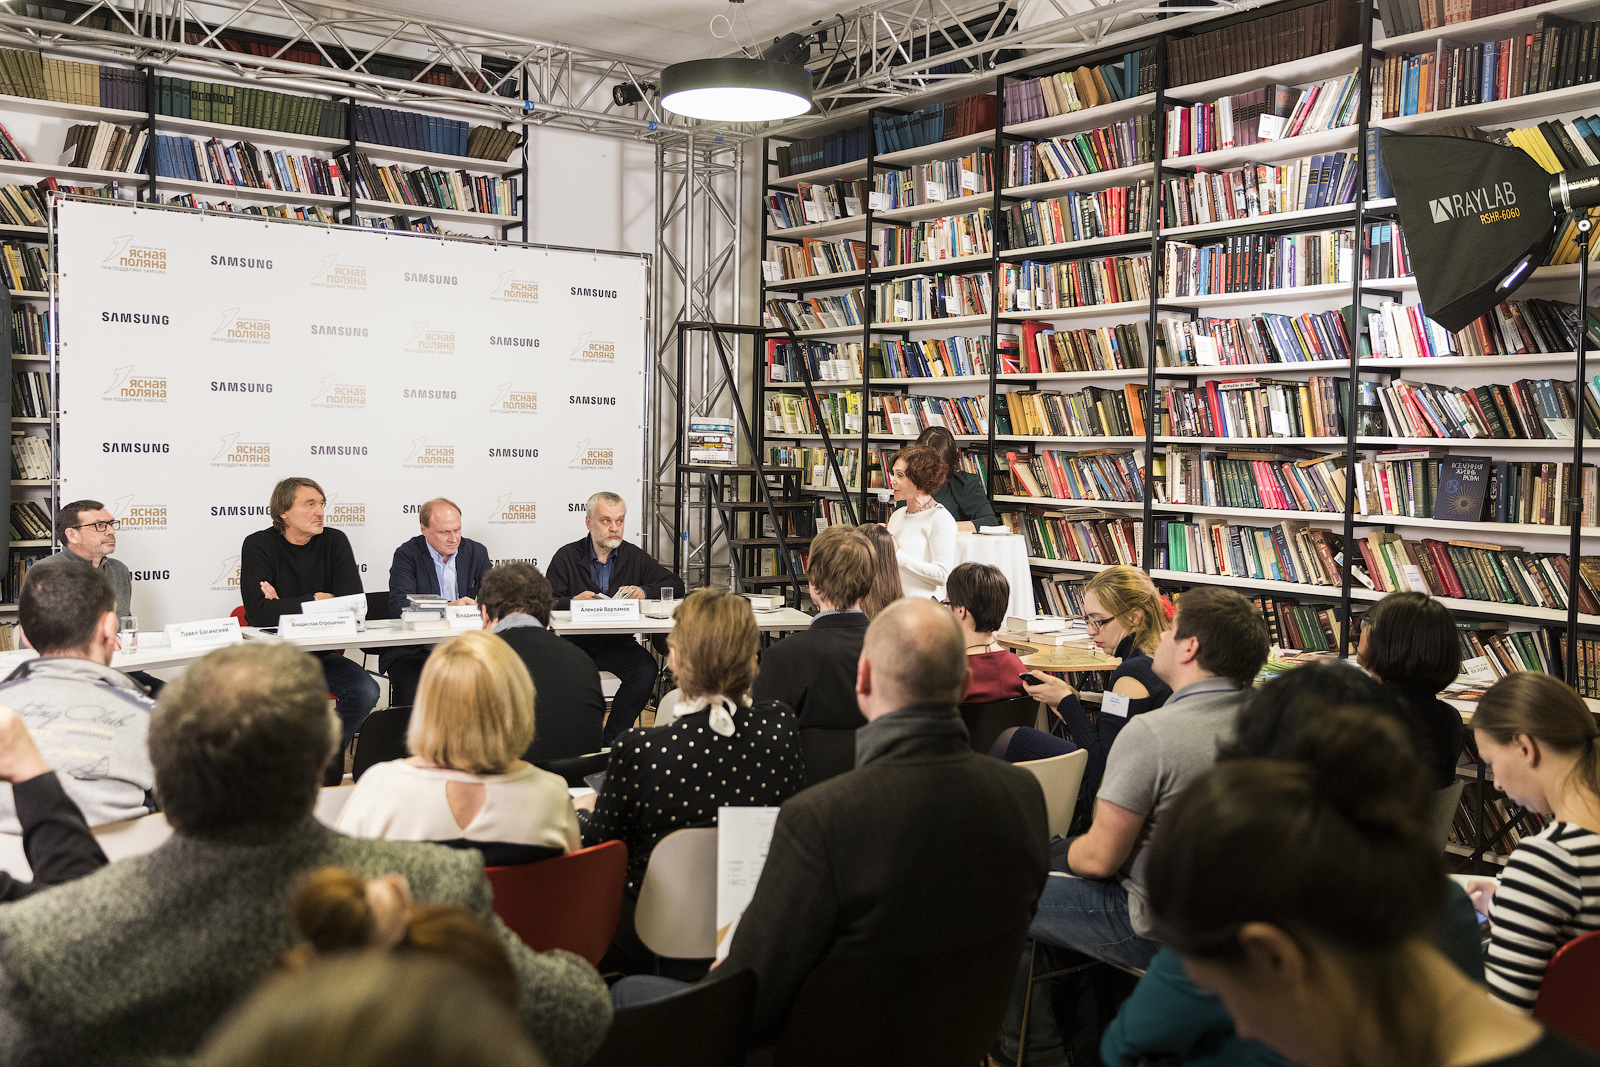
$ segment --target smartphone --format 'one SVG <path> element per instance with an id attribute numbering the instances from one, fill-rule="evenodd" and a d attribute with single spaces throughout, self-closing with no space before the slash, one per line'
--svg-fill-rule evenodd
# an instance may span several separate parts
<path id="1" fill-rule="evenodd" d="M 1019 674 L 1019 678 L 1026 684 L 1035 685 L 1042 684 L 1035 678 L 1034 678 L 1031 672 L 1023 672 Z"/>

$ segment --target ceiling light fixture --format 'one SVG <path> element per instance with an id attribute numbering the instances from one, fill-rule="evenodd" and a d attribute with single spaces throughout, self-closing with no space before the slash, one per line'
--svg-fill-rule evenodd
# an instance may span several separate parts
<path id="1" fill-rule="evenodd" d="M 661 105 L 670 112 L 690 118 L 726 122 L 774 121 L 802 115 L 813 107 L 811 73 L 802 66 L 762 59 L 738 58 L 718 58 L 675 63 L 663 69 L 660 79 Z"/>

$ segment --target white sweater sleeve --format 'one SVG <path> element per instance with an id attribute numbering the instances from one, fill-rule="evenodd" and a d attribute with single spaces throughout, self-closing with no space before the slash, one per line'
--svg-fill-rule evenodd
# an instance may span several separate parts
<path id="1" fill-rule="evenodd" d="M 957 529 L 955 521 L 947 510 L 939 506 L 931 510 L 927 532 L 928 559 L 920 559 L 909 555 L 903 551 L 897 551 L 898 564 L 908 572 L 936 585 L 944 584 L 950 572 L 956 564 L 956 543 Z"/>

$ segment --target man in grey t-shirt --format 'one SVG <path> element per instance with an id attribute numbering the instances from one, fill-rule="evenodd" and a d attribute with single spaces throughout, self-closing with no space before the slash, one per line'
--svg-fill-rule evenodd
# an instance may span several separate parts
<path id="1" fill-rule="evenodd" d="M 1186 786 L 1215 762 L 1219 742 L 1230 739 L 1237 710 L 1269 653 L 1268 630 L 1252 604 L 1233 590 L 1203 586 L 1183 594 L 1171 627 L 1164 632 L 1153 658 L 1153 669 L 1174 691 L 1162 707 L 1130 719 L 1111 747 L 1090 830 L 1058 852 L 1029 933 L 1040 944 L 1061 946 L 1122 966 L 1143 969 L 1161 946 L 1154 940 L 1145 889 L 1145 846 L 1161 816 Z M 1059 1062 L 1061 1046 L 1047 990 L 1035 991 L 1029 1017 L 1028 1062 Z M 1024 952 L 1012 1003 L 1002 1030 L 1001 1051 L 1014 1061 L 1030 955 Z"/>

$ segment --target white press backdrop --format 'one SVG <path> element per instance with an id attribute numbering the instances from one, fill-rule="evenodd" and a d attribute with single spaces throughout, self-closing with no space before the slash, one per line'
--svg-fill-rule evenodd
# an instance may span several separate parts
<path id="1" fill-rule="evenodd" d="M 368 591 L 386 590 L 392 551 L 417 531 L 416 505 L 434 496 L 448 496 L 463 509 L 465 535 L 485 543 L 492 558 L 547 562 L 559 546 L 582 535 L 582 501 L 601 488 L 628 500 L 630 540 L 642 526 L 648 267 L 643 257 L 488 244 L 98 203 L 63 201 L 58 205 L 61 500 L 100 498 L 122 522 L 116 556 L 134 571 L 134 606 L 142 628 L 225 614 L 238 604 L 239 545 L 246 534 L 270 525 L 267 504 L 274 481 L 293 474 L 317 479 L 328 494 L 327 523 L 348 533 Z"/>

